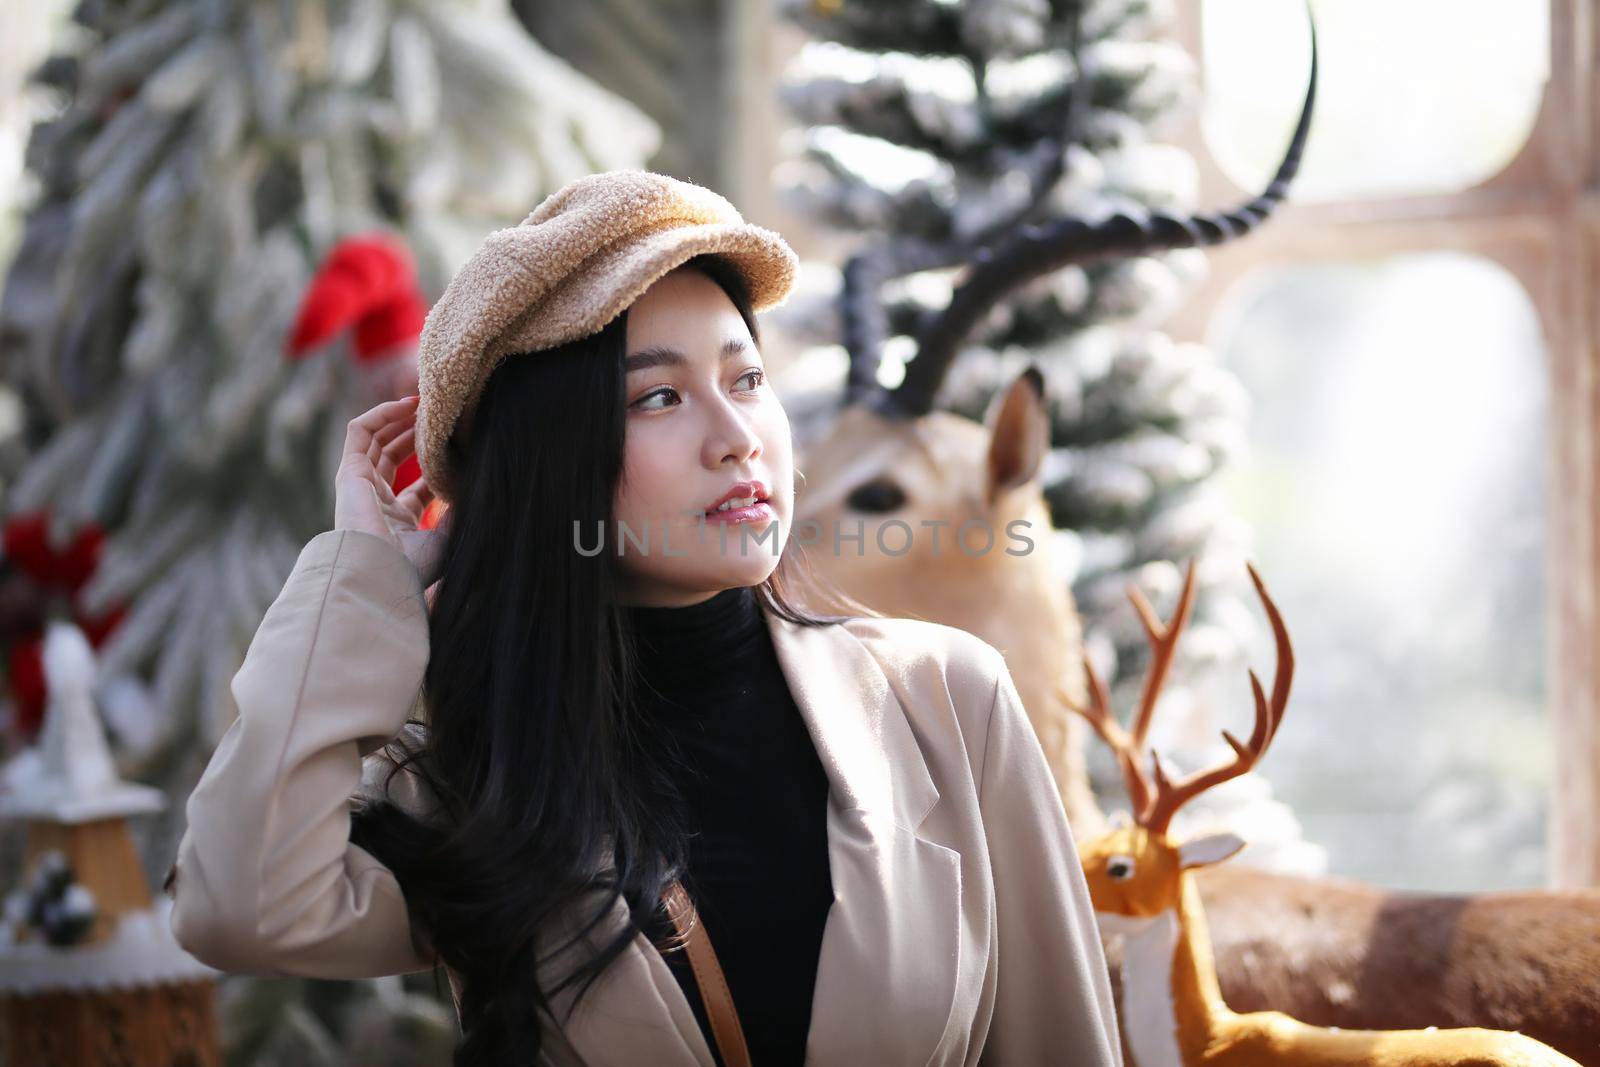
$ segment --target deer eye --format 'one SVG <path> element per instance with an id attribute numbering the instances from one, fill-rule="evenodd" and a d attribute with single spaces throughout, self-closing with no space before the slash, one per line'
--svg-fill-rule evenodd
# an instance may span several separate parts
<path id="1" fill-rule="evenodd" d="M 1131 879 L 1135 872 L 1135 861 L 1131 856 L 1123 855 L 1114 855 L 1107 860 L 1106 869 L 1108 876 L 1114 880 L 1123 881 Z"/>
<path id="2" fill-rule="evenodd" d="M 851 491 L 845 503 L 853 510 L 870 513 L 883 513 L 896 510 L 906 502 L 906 494 L 892 479 L 880 478 L 861 485 Z"/>

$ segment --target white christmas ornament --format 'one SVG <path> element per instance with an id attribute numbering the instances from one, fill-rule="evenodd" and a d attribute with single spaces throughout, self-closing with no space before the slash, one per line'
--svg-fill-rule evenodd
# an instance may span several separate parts
<path id="1" fill-rule="evenodd" d="M 165 796 L 159 789 L 122 781 L 117 773 L 93 697 L 97 666 L 92 649 L 82 631 L 70 623 L 52 620 L 47 629 L 43 649 L 43 669 L 49 681 L 50 700 L 45 715 L 43 732 L 35 751 L 25 750 L 0 770 L 0 816 L 41 819 L 67 824 L 156 812 L 165 806 Z"/>

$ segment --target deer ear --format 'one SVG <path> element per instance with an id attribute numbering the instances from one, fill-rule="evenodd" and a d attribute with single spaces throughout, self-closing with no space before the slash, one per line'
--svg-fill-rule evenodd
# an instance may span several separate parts
<path id="1" fill-rule="evenodd" d="M 1222 832 L 1190 840 L 1181 845 L 1178 850 L 1180 867 L 1184 869 L 1214 864 L 1229 858 L 1245 846 L 1246 842 L 1234 833 Z"/>
<path id="2" fill-rule="evenodd" d="M 986 421 L 990 433 L 987 498 L 992 504 L 1001 492 L 1027 483 L 1038 475 L 1049 441 L 1049 420 L 1044 401 L 1044 384 L 1042 375 L 1036 367 L 1029 366 L 1011 385 L 991 409 Z"/>

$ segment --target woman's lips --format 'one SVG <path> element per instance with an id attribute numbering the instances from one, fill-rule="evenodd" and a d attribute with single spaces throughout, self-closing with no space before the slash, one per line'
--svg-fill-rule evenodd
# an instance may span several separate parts
<path id="1" fill-rule="evenodd" d="M 776 516 L 768 501 L 762 500 L 751 505 L 704 513 L 704 518 L 707 523 L 720 523 L 733 524 L 769 520 Z"/>

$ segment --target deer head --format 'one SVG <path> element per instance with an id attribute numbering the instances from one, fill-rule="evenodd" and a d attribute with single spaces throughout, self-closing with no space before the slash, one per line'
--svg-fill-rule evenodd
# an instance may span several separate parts
<path id="1" fill-rule="evenodd" d="M 982 424 L 948 412 L 932 412 L 915 419 L 895 419 L 867 405 L 847 405 L 824 439 L 807 451 L 801 466 L 803 484 L 796 501 L 795 530 L 813 570 L 858 601 L 886 614 L 948 623 L 978 634 L 1003 652 L 1059 787 L 1069 819 L 1081 835 L 1098 827 L 1101 819 L 1083 772 L 1082 728 L 1056 699 L 1057 689 L 1080 690 L 1083 682 L 1075 669 L 1062 676 L 1062 649 L 1081 645 L 1079 622 L 1051 540 L 1052 524 L 1040 483 L 1049 432 L 1040 374 L 1029 368 L 999 396 Z"/>
<path id="2" fill-rule="evenodd" d="M 1052 527 L 1040 486 L 1040 470 L 1049 439 L 1040 374 L 1030 368 L 1002 395 L 983 424 L 946 412 L 933 412 L 914 420 L 895 420 L 864 406 L 848 406 L 833 423 L 826 438 L 806 451 L 795 521 L 796 534 L 812 541 L 807 558 L 852 596 L 882 611 L 938 620 L 989 611 L 985 630 L 1004 633 L 1003 615 L 1032 616 L 1015 597 L 1065 610 L 1058 597 L 1028 596 L 1034 581 L 1062 585 L 1040 568 L 1048 565 L 1036 542 L 1047 539 Z M 801 528 L 806 521 L 818 524 L 815 534 Z"/>

